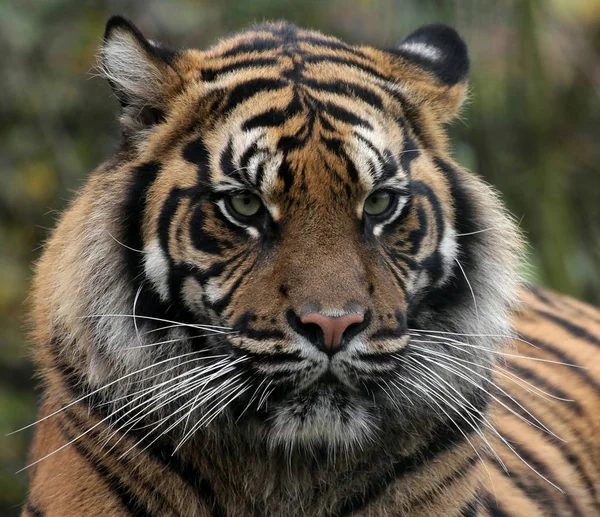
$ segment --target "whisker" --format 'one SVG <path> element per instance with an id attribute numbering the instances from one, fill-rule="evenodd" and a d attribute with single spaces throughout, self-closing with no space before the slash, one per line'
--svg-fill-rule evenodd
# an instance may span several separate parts
<path id="1" fill-rule="evenodd" d="M 480 384 L 476 382 L 470 377 L 446 364 L 443 364 L 423 354 L 416 354 L 416 355 L 457 376 L 465 380 L 478 389 L 483 391 L 494 400 L 511 413 L 518 418 L 529 425 L 542 431 L 566 443 L 566 441 L 557 435 L 538 419 L 526 408 L 513 397 L 492 381 L 483 375 L 473 370 L 469 369 L 470 372 L 479 377 L 493 386 L 514 403 L 533 419 L 536 423 L 531 421 L 519 414 L 487 390 Z M 438 376 L 435 372 L 426 367 L 421 362 L 421 366 L 428 369 L 432 374 Z M 440 377 L 443 382 L 447 382 Z"/>
<path id="2" fill-rule="evenodd" d="M 478 449 L 473 444 L 466 434 L 456 422 L 443 408 L 434 398 L 432 394 L 423 386 L 416 382 L 412 382 L 411 384 L 431 400 L 444 414 L 452 423 L 455 427 L 463 436 L 487 470 L 487 467 Z M 465 413 L 452 407 L 455 413 L 463 419 L 484 442 L 490 449 L 494 455 L 504 467 L 506 470 L 506 467 L 491 445 L 485 437 L 483 433 L 474 422 L 467 419 Z M 412 392 L 416 396 L 420 398 L 418 393 L 415 393 L 410 387 L 406 385 L 407 380 L 400 376 L 397 377 L 404 382 L 405 388 Z M 426 381 L 422 371 L 410 365 L 409 368 L 411 369 Z M 447 404 L 446 400 L 434 391 L 438 399 Z M 489 471 L 487 475 L 491 478 Z"/>
<path id="3" fill-rule="evenodd" d="M 174 328 L 182 327 L 182 324 L 178 323 L 176 324 L 168 325 L 154 329 L 149 330 L 143 333 L 146 335 L 153 333 L 162 331 Z M 233 327 L 218 326 L 212 325 L 202 324 L 202 330 L 211 330 L 215 329 L 220 330 L 233 330 Z"/>
<path id="4" fill-rule="evenodd" d="M 146 348 L 156 346 L 179 342 L 211 336 L 218 335 L 230 335 L 237 334 L 239 331 L 234 331 L 232 332 L 215 332 L 193 336 L 188 337 L 176 338 L 168 340 L 158 342 L 139 345 L 127 348 L 131 350 L 136 349 Z"/>
<path id="5" fill-rule="evenodd" d="M 568 363 L 547 359 L 503 352 L 490 349 L 471 344 L 445 338 L 435 338 L 445 340 L 447 345 L 461 350 L 462 347 L 471 348 L 506 357 L 510 357 L 535 361 L 572 367 L 574 368 L 587 369 L 586 367 L 572 363 Z M 414 340 L 414 342 L 425 343 L 439 344 L 439 341 L 434 341 Z M 427 336 L 431 338 L 436 336 Z"/>
<path id="6" fill-rule="evenodd" d="M 447 331 L 429 330 L 416 329 L 412 328 L 408 328 L 409 331 L 420 333 L 431 334 L 440 334 L 457 336 L 466 337 L 490 337 L 503 338 L 520 341 L 521 342 L 531 346 L 536 349 L 540 349 L 540 347 L 528 341 L 523 339 L 516 335 L 506 334 L 485 334 L 465 333 L 451 332 Z M 440 336 L 439 339 L 443 339 Z"/>
<path id="7" fill-rule="evenodd" d="M 207 326 L 202 324 L 191 324 L 179 322 L 174 321 L 161 318 L 140 315 L 122 314 L 92 314 L 94 315 L 81 316 L 80 319 L 111 317 L 118 317 L 135 318 L 172 324 L 182 327 L 187 327 L 202 330 L 212 330 L 211 326 Z M 222 327 L 225 329 L 231 330 L 231 327 Z"/>
<path id="8" fill-rule="evenodd" d="M 470 282 L 463 267 L 458 259 L 459 258 L 454 258 L 455 261 L 459 267 L 464 277 L 472 296 L 475 311 L 476 317 L 476 318 L 479 322 L 479 314 L 476 300 L 475 296 L 474 291 Z"/>
<path id="9" fill-rule="evenodd" d="M 416 345 L 412 345 L 413 348 L 429 353 L 433 354 L 439 357 L 451 360 L 469 364 L 482 368 L 493 373 L 497 373 L 518 385 L 523 389 L 530 393 L 541 397 L 547 400 L 553 399 L 563 402 L 574 402 L 574 400 L 562 398 L 545 391 L 508 370 L 497 365 L 491 366 L 487 366 L 470 361 L 466 359 L 452 356 L 436 350 L 434 350 Z M 549 399 L 546 396 L 551 398 Z"/>
<path id="10" fill-rule="evenodd" d="M 104 231 L 118 244 L 123 247 L 132 251 L 143 254 L 147 253 L 146 251 L 133 248 L 123 243 L 114 237 L 109 231 L 105 229 Z"/>
<path id="11" fill-rule="evenodd" d="M 7 436 L 17 433 L 36 425 L 50 418 L 76 404 L 113 385 L 137 374 L 162 364 L 189 356 L 202 353 L 199 351 L 194 351 L 165 359 L 153 364 L 129 373 L 96 389 L 89 393 L 71 402 L 59 409 L 34 422 L 9 433 Z"/>
<path id="12" fill-rule="evenodd" d="M 142 290 L 144 284 L 140 284 L 134 299 L 132 311 L 133 315 L 133 322 L 135 330 L 135 331 L 139 344 L 142 345 L 142 341 L 137 324 L 136 315 L 136 306 L 137 302 Z"/>
<path id="13" fill-rule="evenodd" d="M 469 232 L 457 234 L 454 236 L 459 237 L 468 236 L 477 234 L 489 231 L 493 231 L 499 229 L 494 227 L 489 227 L 491 228 L 485 228 L 480 230 Z"/>

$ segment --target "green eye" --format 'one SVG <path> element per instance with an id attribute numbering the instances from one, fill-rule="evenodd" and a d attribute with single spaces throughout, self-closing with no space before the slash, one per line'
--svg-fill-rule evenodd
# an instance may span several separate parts
<path id="1" fill-rule="evenodd" d="M 231 207 L 239 214 L 246 217 L 250 217 L 256 215 L 262 207 L 262 203 L 259 197 L 251 193 L 241 193 L 231 196 L 229 199 Z"/>
<path id="2" fill-rule="evenodd" d="M 364 212 L 368 215 L 375 216 L 383 214 L 391 205 L 392 197 L 390 193 L 385 191 L 378 191 L 370 195 L 366 200 L 364 204 Z"/>

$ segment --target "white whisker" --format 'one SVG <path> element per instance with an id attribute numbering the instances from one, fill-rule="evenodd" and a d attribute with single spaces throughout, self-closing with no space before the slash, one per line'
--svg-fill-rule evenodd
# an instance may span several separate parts
<path id="1" fill-rule="evenodd" d="M 479 314 L 476 300 L 475 296 L 474 291 L 469 280 L 463 267 L 459 261 L 458 258 L 454 258 L 455 261 L 459 267 L 463 275 L 471 293 L 472 298 L 474 306 L 477 321 L 478 320 L 479 322 Z"/>

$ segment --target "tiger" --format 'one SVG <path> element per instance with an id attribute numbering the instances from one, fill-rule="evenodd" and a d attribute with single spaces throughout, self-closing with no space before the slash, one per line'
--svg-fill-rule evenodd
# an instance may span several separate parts
<path id="1" fill-rule="evenodd" d="M 37 264 L 32 289 L 32 348 L 43 390 L 28 462 L 29 489 L 22 516 L 361 517 L 519 517 L 600 516 L 600 310 L 522 280 L 525 239 L 496 190 L 453 160 L 446 126 L 457 117 L 468 94 L 469 59 L 466 44 L 454 29 L 441 23 L 421 27 L 392 48 L 357 45 L 285 22 L 264 23 L 224 38 L 206 50 L 173 49 L 146 38 L 131 22 L 117 15 L 108 20 L 100 53 L 100 69 L 119 102 L 122 146 L 93 172 L 60 219 Z"/>

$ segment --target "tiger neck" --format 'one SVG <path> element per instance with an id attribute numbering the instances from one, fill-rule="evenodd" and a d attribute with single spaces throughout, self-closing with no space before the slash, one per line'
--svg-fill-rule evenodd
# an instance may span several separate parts
<path id="1" fill-rule="evenodd" d="M 195 462 L 209 480 L 217 499 L 224 505 L 226 515 L 290 516 L 295 515 L 338 517 L 354 515 L 430 517 L 460 515 L 466 510 L 472 509 L 468 515 L 476 515 L 483 467 L 476 449 L 483 449 L 483 444 L 478 437 L 466 437 L 454 429 L 442 429 L 431 434 L 429 443 L 417 445 L 409 453 L 395 454 L 392 438 L 389 451 L 381 447 L 356 452 L 350 456 L 340 453 L 338 457 L 301 455 L 289 457 L 268 452 L 264 447 L 223 442 L 207 444 Z"/>

